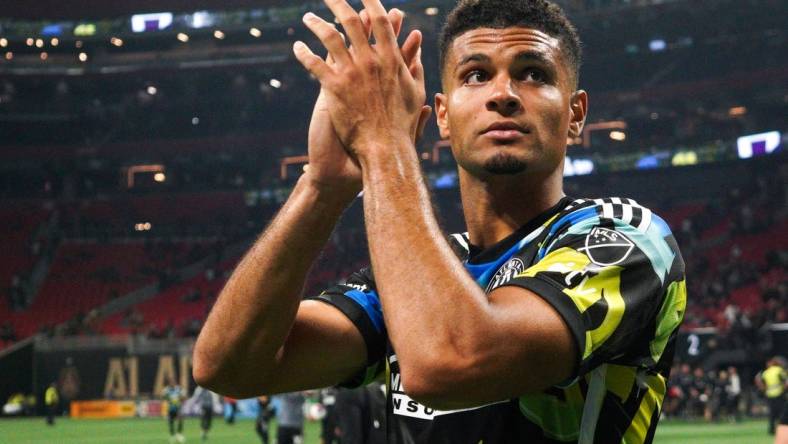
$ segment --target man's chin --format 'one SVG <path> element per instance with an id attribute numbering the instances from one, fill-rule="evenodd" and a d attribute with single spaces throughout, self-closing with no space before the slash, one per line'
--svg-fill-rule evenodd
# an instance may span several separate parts
<path id="1" fill-rule="evenodd" d="M 486 172 L 496 175 L 513 175 L 523 173 L 527 168 L 527 164 L 513 156 L 502 154 L 498 154 L 488 160 L 483 167 Z"/>

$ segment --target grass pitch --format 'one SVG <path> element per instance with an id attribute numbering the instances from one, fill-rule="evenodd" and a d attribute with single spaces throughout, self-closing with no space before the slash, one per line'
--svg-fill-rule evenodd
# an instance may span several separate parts
<path id="1" fill-rule="evenodd" d="M 47 426 L 43 418 L 30 419 L 0 419 L 0 444 L 23 444 L 168 444 L 168 439 L 166 419 L 81 420 L 58 418 L 54 426 Z M 737 424 L 665 421 L 660 424 L 655 439 L 655 444 L 772 444 L 774 439 L 766 434 L 766 421 L 754 420 Z M 254 422 L 250 420 L 239 420 L 233 425 L 228 425 L 220 418 L 215 418 L 207 443 L 257 444 L 261 442 L 254 431 Z M 187 418 L 184 425 L 184 434 L 188 443 L 200 443 L 199 419 Z M 313 421 L 306 424 L 304 444 L 319 444 L 320 424 Z M 275 424 L 271 424 L 270 437 L 275 437 Z"/>

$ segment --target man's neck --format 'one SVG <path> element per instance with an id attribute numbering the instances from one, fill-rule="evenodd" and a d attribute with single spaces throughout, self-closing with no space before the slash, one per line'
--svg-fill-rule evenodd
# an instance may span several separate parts
<path id="1" fill-rule="evenodd" d="M 481 179 L 459 169 L 460 185 L 464 215 L 471 244 L 481 248 L 486 248 L 502 240 L 540 214 L 557 204 L 564 195 L 562 187 L 563 175 L 555 173 L 549 177 L 529 177 L 525 175 L 497 176 Z"/>

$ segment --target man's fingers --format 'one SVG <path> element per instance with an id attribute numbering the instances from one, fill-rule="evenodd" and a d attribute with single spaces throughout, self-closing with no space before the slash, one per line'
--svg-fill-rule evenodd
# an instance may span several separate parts
<path id="1" fill-rule="evenodd" d="M 432 112 L 432 108 L 428 105 L 424 105 L 422 108 L 418 123 L 416 135 L 416 141 L 418 142 L 422 137 L 427 123 Z"/>
<path id="2" fill-rule="evenodd" d="M 368 13 L 367 13 L 366 9 L 362 9 L 359 14 L 361 21 L 362 19 L 362 24 L 366 34 L 368 42 L 372 35 L 372 31 L 370 18 Z"/>
<path id="3" fill-rule="evenodd" d="M 334 15 L 339 21 L 348 37 L 352 46 L 359 50 L 363 51 L 365 47 L 368 47 L 368 38 L 361 19 L 354 9 L 344 0 L 325 0 L 325 3 Z"/>
<path id="4" fill-rule="evenodd" d="M 408 68 L 414 80 L 419 84 L 423 86 L 425 81 L 424 69 L 423 64 L 421 58 L 421 49 L 419 49 L 416 56 L 414 60 Z"/>
<path id="5" fill-rule="evenodd" d="M 406 65 L 409 67 L 411 66 L 420 48 L 422 41 L 422 35 L 420 31 L 414 29 L 408 36 L 402 46 L 401 52 Z"/>
<path id="6" fill-rule="evenodd" d="M 293 52 L 298 61 L 315 77 L 320 81 L 333 71 L 331 69 L 323 59 L 312 52 L 304 42 L 296 41 L 293 46 Z"/>
<path id="7" fill-rule="evenodd" d="M 401 31 L 404 19 L 404 14 L 401 10 L 394 8 L 390 9 L 387 14 L 389 20 L 391 24 L 394 32 L 395 38 L 399 36 Z"/>
<path id="8" fill-rule="evenodd" d="M 387 15 L 391 23 L 396 37 L 398 37 L 401 31 L 404 18 L 404 13 L 400 10 L 396 8 L 393 8 L 388 11 Z M 359 14 L 363 24 L 364 28 L 367 33 L 367 39 L 371 38 L 372 34 L 371 21 L 368 13 L 366 9 L 362 9 Z"/>
<path id="9" fill-rule="evenodd" d="M 385 9 L 382 5 L 379 0 L 362 0 L 363 5 L 368 12 L 371 21 L 372 29 L 376 44 L 380 49 L 391 54 L 396 50 L 398 51 L 398 47 L 392 24 Z M 340 0 L 344 3 L 344 0 Z"/>
<path id="10" fill-rule="evenodd" d="M 337 29 L 332 25 L 314 14 L 310 12 L 304 15 L 303 20 L 304 24 L 310 29 L 321 42 L 335 61 L 340 64 L 348 64 L 352 62 L 351 58 L 346 46 L 343 38 Z"/>

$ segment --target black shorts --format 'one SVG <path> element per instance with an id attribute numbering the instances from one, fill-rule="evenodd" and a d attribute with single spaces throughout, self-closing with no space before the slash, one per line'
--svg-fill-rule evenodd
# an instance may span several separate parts
<path id="1" fill-rule="evenodd" d="M 297 444 L 302 442 L 302 429 L 298 428 L 288 427 L 279 427 L 277 430 L 277 444 Z"/>
<path id="2" fill-rule="evenodd" d="M 788 397 L 786 397 L 783 406 L 779 424 L 782 425 L 788 425 Z"/>

